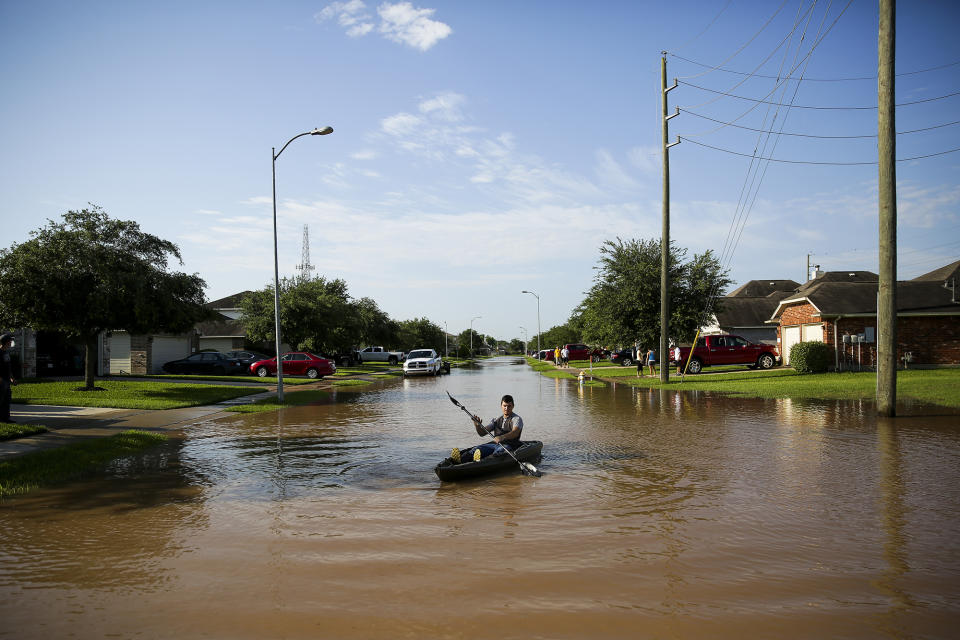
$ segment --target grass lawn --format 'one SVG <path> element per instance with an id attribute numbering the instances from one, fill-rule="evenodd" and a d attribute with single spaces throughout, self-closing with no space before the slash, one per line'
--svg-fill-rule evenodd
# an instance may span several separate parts
<path id="1" fill-rule="evenodd" d="M 48 429 L 42 425 L 22 424 L 0 423 L 0 441 L 10 440 L 48 431 Z"/>
<path id="2" fill-rule="evenodd" d="M 133 375 L 129 378 L 145 378 L 161 380 L 177 380 L 216 381 L 256 383 L 267 385 L 276 384 L 277 380 L 275 375 L 262 378 L 255 376 L 226 376 L 204 375 L 182 375 L 160 374 L 153 374 L 149 375 Z M 291 377 L 285 374 L 284 379 L 284 385 L 294 385 L 309 384 L 316 381 L 305 377 Z M 115 380 L 123 380 L 124 376 L 111 376 Z"/>
<path id="3" fill-rule="evenodd" d="M 80 477 L 103 468 L 114 459 L 137 454 L 166 440 L 166 435 L 132 430 L 104 438 L 92 438 L 63 447 L 28 454 L 0 463 L 0 497 L 24 493 L 37 487 Z"/>
<path id="4" fill-rule="evenodd" d="M 224 410 L 228 411 L 243 413 L 256 413 L 277 410 L 281 408 L 288 407 L 297 406 L 328 399 L 330 395 L 328 391 L 322 390 L 305 390 L 301 391 L 295 391 L 284 394 L 284 403 L 280 404 L 276 396 L 272 396 L 256 401 L 253 403 L 233 406 Z"/>
<path id="5" fill-rule="evenodd" d="M 874 398 L 876 389 L 876 374 L 872 372 L 851 372 L 812 374 L 799 374 L 791 368 L 764 371 L 736 372 L 713 375 L 687 375 L 683 383 L 673 371 L 666 389 L 715 391 L 745 397 L 851 399 Z M 906 370 L 897 372 L 897 395 L 900 400 L 913 399 L 924 403 L 950 407 L 960 407 L 960 369 L 934 369 L 930 370 Z M 662 387 L 659 378 L 632 378 L 628 377 L 617 382 L 644 387 Z"/>
<path id="6" fill-rule="evenodd" d="M 77 391 L 83 384 L 77 381 L 51 381 L 22 383 L 12 387 L 12 403 L 135 409 L 166 409 L 207 405 L 242 396 L 261 393 L 262 389 L 255 387 L 238 387 L 166 382 L 122 381 L 112 380 L 97 380 L 97 385 L 102 391 Z"/>

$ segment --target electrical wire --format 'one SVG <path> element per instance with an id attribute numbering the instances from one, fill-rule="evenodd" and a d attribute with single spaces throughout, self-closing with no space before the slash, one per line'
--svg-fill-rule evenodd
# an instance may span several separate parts
<path id="1" fill-rule="evenodd" d="M 808 134 L 785 132 L 780 131 L 777 135 L 822 139 L 854 139 L 877 138 L 877 134 L 838 136 Z M 735 124 L 732 122 L 723 121 L 690 111 L 684 108 L 678 107 L 678 111 L 700 118 L 735 128 L 758 132 L 763 132 L 764 130 Z M 897 132 L 897 135 L 904 135 L 932 130 L 960 124 L 960 120 L 923 128 Z M 688 132 L 687 136 L 697 136 L 705 134 L 689 134 Z M 714 128 L 710 133 L 717 131 L 720 128 Z"/>
<path id="2" fill-rule="evenodd" d="M 686 42 L 679 46 L 676 50 L 681 50 L 700 38 L 707 32 L 726 10 L 732 2 L 732 0 L 727 0 L 725 5 L 707 25 L 701 32 Z"/>
<path id="3" fill-rule="evenodd" d="M 745 75 L 759 78 L 774 79 L 780 79 L 776 76 L 766 75 L 727 69 L 717 66 L 715 67 L 677 55 L 674 53 L 668 53 L 670 56 L 686 62 L 713 70 L 739 75 Z M 841 78 L 805 78 L 805 82 L 837 82 L 860 81 L 877 81 L 877 75 L 869 76 Z M 960 61 L 953 62 L 925 69 L 907 72 L 897 73 L 894 77 L 902 77 L 935 71 L 954 66 L 960 65 Z M 695 78 L 705 74 L 696 74 L 689 76 L 678 76 L 679 79 Z"/>
<path id="4" fill-rule="evenodd" d="M 775 106 L 790 106 L 790 108 L 820 110 L 876 110 L 877 106 L 841 106 L 837 107 L 831 106 L 791 105 L 786 105 L 761 99 L 755 99 L 705 87 L 686 82 L 678 82 L 678 84 L 725 96 L 762 104 L 771 104 Z M 960 91 L 920 100 L 901 103 L 897 103 L 895 107 L 901 107 L 936 101 L 960 95 Z"/>
<path id="5" fill-rule="evenodd" d="M 824 165 L 847 166 L 872 165 L 877 165 L 879 161 L 843 162 L 813 161 L 808 161 L 781 159 L 770 157 L 764 157 L 756 158 L 755 154 L 742 153 L 718 147 L 701 142 L 682 136 L 678 136 L 678 140 L 682 140 L 694 144 L 730 154 L 745 157 L 754 158 L 765 161 L 795 164 Z M 939 156 L 957 152 L 960 148 L 956 148 L 924 155 L 896 159 L 896 162 L 905 162 Z"/>

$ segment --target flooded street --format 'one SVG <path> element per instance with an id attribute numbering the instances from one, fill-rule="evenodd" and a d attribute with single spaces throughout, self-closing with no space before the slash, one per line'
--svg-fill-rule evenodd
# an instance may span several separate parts
<path id="1" fill-rule="evenodd" d="M 337 392 L 330 402 L 263 414 L 231 416 L 199 423 L 170 444 L 97 478 L 0 502 L 0 638 L 802 638 L 916 638 L 953 636 L 960 616 L 960 416 L 946 414 L 878 420 L 870 402 L 726 399 L 713 394 L 651 391 L 624 386 L 580 388 L 574 381 L 545 379 L 517 359 L 499 359 L 448 376 L 394 381 L 372 390 Z M 511 473 L 468 483 L 441 484 L 432 469 L 452 448 L 480 443 L 466 415 L 447 400 L 445 390 L 486 420 L 498 414 L 500 396 L 510 392 L 525 423 L 524 438 L 544 441 L 540 479 Z"/>

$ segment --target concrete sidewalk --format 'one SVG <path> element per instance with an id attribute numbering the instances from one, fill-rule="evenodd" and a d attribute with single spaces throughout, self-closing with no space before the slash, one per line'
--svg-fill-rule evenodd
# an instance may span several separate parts
<path id="1" fill-rule="evenodd" d="M 11 405 L 11 418 L 21 424 L 39 424 L 49 428 L 48 432 L 22 438 L 0 442 L 0 461 L 6 460 L 29 453 L 63 446 L 89 437 L 105 437 L 130 429 L 149 431 L 169 431 L 184 428 L 203 418 L 207 418 L 223 412 L 227 407 L 267 397 L 271 394 L 257 394 L 233 399 L 214 405 L 160 410 L 98 408 L 44 405 Z"/>

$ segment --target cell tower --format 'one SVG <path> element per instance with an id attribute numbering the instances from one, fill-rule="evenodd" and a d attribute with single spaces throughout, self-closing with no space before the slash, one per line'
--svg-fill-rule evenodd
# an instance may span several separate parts
<path id="1" fill-rule="evenodd" d="M 303 228 L 302 251 L 301 263 L 296 267 L 300 272 L 299 278 L 303 281 L 310 280 L 312 277 L 311 272 L 315 270 L 315 268 L 310 262 L 309 236 L 308 225 L 304 223 Z"/>

